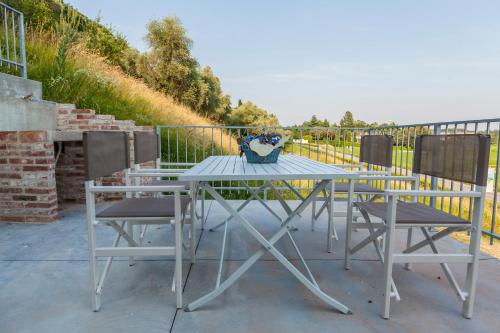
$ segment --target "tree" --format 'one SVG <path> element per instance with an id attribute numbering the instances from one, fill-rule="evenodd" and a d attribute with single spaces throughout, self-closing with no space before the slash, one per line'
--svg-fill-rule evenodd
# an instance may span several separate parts
<path id="1" fill-rule="evenodd" d="M 26 26 L 37 27 L 35 28 L 46 29 L 52 28 L 59 19 L 60 10 L 61 10 L 59 6 L 54 6 L 53 5 L 54 9 L 51 8 L 50 3 L 43 1 L 21 0 L 1 0 L 6 4 L 15 8 L 23 13 Z M 54 10 L 57 9 L 57 12 Z"/>
<path id="2" fill-rule="evenodd" d="M 340 126 L 343 127 L 351 128 L 354 127 L 354 119 L 353 115 L 350 111 L 346 111 L 344 115 L 340 121 Z"/>
<path id="3" fill-rule="evenodd" d="M 276 116 L 257 106 L 253 102 L 247 101 L 238 107 L 234 109 L 230 115 L 227 120 L 227 125 L 238 126 L 247 126 L 264 127 L 268 127 L 279 126 L 279 122 Z"/>
<path id="4" fill-rule="evenodd" d="M 202 82 L 206 85 L 207 89 L 202 98 L 202 103 L 199 112 L 208 117 L 218 121 L 223 122 L 229 114 L 231 112 L 230 99 L 229 95 L 224 95 L 221 86 L 219 78 L 214 75 L 210 67 L 207 66 L 201 70 L 200 75 Z"/>
<path id="5" fill-rule="evenodd" d="M 144 78 L 147 84 L 171 96 L 177 101 L 189 107 L 194 111 L 219 122 L 223 122 L 231 112 L 230 97 L 223 93 L 219 78 L 215 76 L 211 68 L 207 66 L 201 69 L 195 58 L 191 56 L 190 50 L 193 42 L 187 36 L 186 31 L 177 17 L 167 17 L 161 20 L 152 21 L 147 25 L 148 32 L 146 39 L 151 49 L 141 57 L 138 69 L 139 75 Z"/>
<path id="6" fill-rule="evenodd" d="M 328 120 L 326 119 L 323 121 L 319 120 L 317 116 L 316 115 L 312 115 L 311 119 L 307 121 L 304 121 L 302 125 L 299 126 L 309 128 L 319 127 L 323 127 L 327 128 L 331 126 Z M 313 129 L 315 130 L 310 130 L 310 132 L 311 136 L 315 139 L 324 139 L 326 136 L 327 131 L 324 129 Z"/>
<path id="7" fill-rule="evenodd" d="M 192 40 L 187 37 L 186 31 L 177 17 L 166 17 L 161 20 L 153 20 L 147 24 L 148 33 L 145 38 L 151 50 L 146 52 L 142 58 L 139 67 L 139 72 L 149 85 L 170 95 L 177 101 L 195 108 L 199 102 L 198 98 L 203 92 L 203 87 L 199 87 L 199 73 L 197 72 L 198 64 L 196 60 L 191 56 L 190 51 L 192 44 Z"/>

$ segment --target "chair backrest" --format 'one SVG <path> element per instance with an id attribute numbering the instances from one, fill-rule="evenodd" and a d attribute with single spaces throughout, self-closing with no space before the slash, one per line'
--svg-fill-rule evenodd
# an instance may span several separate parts
<path id="1" fill-rule="evenodd" d="M 84 162 L 85 168 L 85 180 L 94 180 L 99 177 L 108 176 L 117 171 L 121 171 L 130 167 L 130 163 L 129 142 L 127 132 L 91 131 L 83 133 Z"/>
<path id="2" fill-rule="evenodd" d="M 421 174 L 483 186 L 486 186 L 487 180 L 490 145 L 491 139 L 489 135 L 477 134 L 458 134 L 454 135 L 422 135 L 416 138 L 414 150 L 413 171 L 415 173 Z"/>
<path id="3" fill-rule="evenodd" d="M 158 139 L 158 135 L 152 132 L 141 131 L 139 132 L 134 132 L 134 163 L 138 164 L 156 160 L 160 155 L 159 150 Z"/>
<path id="4" fill-rule="evenodd" d="M 388 168 L 392 168 L 392 149 L 394 141 L 392 136 L 388 135 L 366 135 L 361 138 L 360 150 L 360 154 L 359 161 L 374 165 L 383 166 Z"/>

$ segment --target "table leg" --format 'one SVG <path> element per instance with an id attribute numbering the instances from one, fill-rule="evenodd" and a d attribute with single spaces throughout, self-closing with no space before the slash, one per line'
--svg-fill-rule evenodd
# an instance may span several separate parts
<path id="1" fill-rule="evenodd" d="M 282 196 L 278 190 L 276 188 L 271 182 L 268 182 L 269 186 L 272 190 L 275 196 L 278 200 L 278 201 L 281 205 L 287 214 L 288 215 L 290 215 L 291 214 L 293 210 L 291 208 L 286 202 L 286 201 Z M 298 229 L 297 227 L 293 226 L 292 226 L 290 230 L 293 231 L 297 231 Z M 302 203 L 305 199 L 302 196 L 301 201 L 302 199 Z"/>
<path id="2" fill-rule="evenodd" d="M 327 207 L 328 215 L 328 229 L 327 233 L 328 237 L 327 242 L 327 250 L 330 254 L 331 253 L 333 248 L 333 238 L 338 239 L 335 228 L 334 223 L 334 205 L 335 187 L 335 183 L 334 179 L 329 181 L 330 189 L 330 197 L 325 199 L 329 199 L 329 203 Z"/>
<path id="3" fill-rule="evenodd" d="M 266 249 L 281 263 L 306 287 L 319 298 L 339 311 L 346 314 L 352 313 L 346 306 L 326 294 L 313 282 L 308 279 L 279 252 L 273 245 L 289 231 L 291 221 L 309 205 L 314 197 L 329 183 L 326 180 L 319 183 L 311 193 L 287 218 L 282 224 L 282 227 L 268 240 L 261 234 L 243 217 L 218 193 L 206 183 L 202 185 L 231 215 L 247 229 L 251 235 L 264 246 L 257 251 L 223 282 L 211 292 L 186 306 L 185 311 L 191 311 L 211 300 L 219 295 L 231 285 L 245 272 L 262 257 Z"/>

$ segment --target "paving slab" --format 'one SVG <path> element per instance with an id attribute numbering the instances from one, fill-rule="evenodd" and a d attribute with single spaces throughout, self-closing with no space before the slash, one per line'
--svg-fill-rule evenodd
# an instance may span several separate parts
<path id="1" fill-rule="evenodd" d="M 349 317 L 331 310 L 308 291 L 270 255 L 266 255 L 234 285 L 212 302 L 195 311 L 187 313 L 175 309 L 175 295 L 170 291 L 174 264 L 173 258 L 157 258 L 139 257 L 135 266 L 129 267 L 126 258 L 115 259 L 103 292 L 101 312 L 93 313 L 90 308 L 87 236 L 84 205 L 71 205 L 62 211 L 57 223 L 45 225 L 0 224 L 0 332 L 165 332 L 172 328 L 173 332 L 303 332 L 327 331 L 352 332 L 491 332 L 500 326 L 497 310 L 500 297 L 500 261 L 483 254 L 480 267 L 477 302 L 473 320 L 466 320 L 461 315 L 461 306 L 438 265 L 415 265 L 410 273 L 397 264 L 393 272 L 403 301 L 393 303 L 391 321 L 380 319 L 382 268 L 370 246 L 354 255 L 351 271 L 343 270 L 345 221 L 335 219 L 341 240 L 334 242 L 334 253 L 326 253 L 326 215 L 322 215 L 314 232 L 310 231 L 310 210 L 305 211 L 301 220 L 296 223 L 299 230 L 292 233 L 318 282 L 327 293 L 347 304 L 355 313 Z M 186 301 L 192 301 L 213 288 L 216 276 L 222 230 L 212 233 L 197 226 L 197 262 L 192 266 L 186 256 L 184 267 Z M 239 224 L 231 223 L 224 272 L 226 277 L 260 247 Z M 266 237 L 277 231 L 278 225 L 272 216 L 256 202 L 252 202 L 243 213 Z M 173 241 L 173 231 L 170 226 L 154 226 L 149 229 L 145 242 L 153 244 L 167 244 Z M 223 220 L 227 215 L 217 203 L 207 200 L 207 228 Z M 298 268 L 303 270 L 289 241 L 284 238 L 277 246 Z M 446 237 L 439 243 L 442 250 L 457 252 L 465 250 L 467 245 Z M 103 227 L 99 229 L 99 240 L 103 245 L 111 242 L 115 234 L 111 228 Z M 464 283 L 465 265 L 451 265 L 459 282 Z M 360 240 L 368 234 L 361 230 L 353 233 L 354 242 Z M 400 233 L 397 246 L 403 248 L 405 235 Z M 276 201 L 268 201 L 270 205 L 285 215 Z M 291 207 L 299 203 L 291 201 Z"/>
<path id="2" fill-rule="evenodd" d="M 101 310 L 96 313 L 91 310 L 89 284 L 88 262 L 68 261 L 32 261 L 0 262 L 0 314 L 0 332 L 144 332 L 164 332 L 169 330 L 176 312 L 175 296 L 170 290 L 174 268 L 174 261 L 139 261 L 131 268 L 126 261 L 114 261 L 103 290 Z M 186 270 L 190 265 L 186 264 Z"/>
<path id="3" fill-rule="evenodd" d="M 330 308 L 314 296 L 276 261 L 260 261 L 223 294 L 208 304 L 192 312 L 178 312 L 173 328 L 173 332 L 317 332 L 322 331 L 353 332 L 453 332 L 490 332 L 500 321 L 496 316 L 495 298 L 490 297 L 492 293 L 499 295 L 500 286 L 480 283 L 478 287 L 478 301 L 474 317 L 471 321 L 461 317 L 461 304 L 450 289 L 438 267 L 413 272 L 409 272 L 400 267 L 395 268 L 394 277 L 400 287 L 402 301 L 393 303 L 392 320 L 384 320 L 379 316 L 382 297 L 380 289 L 382 282 L 382 267 L 378 263 L 367 261 L 356 263 L 351 271 L 344 271 L 342 260 L 313 260 L 308 262 L 319 284 L 325 292 L 348 305 L 353 311 L 354 315 L 343 315 Z M 185 293 L 185 300 L 189 302 L 211 290 L 214 286 L 218 263 L 200 260 L 192 269 Z M 498 263 L 488 260 L 482 263 L 483 270 L 499 271 Z M 224 271 L 226 276 L 237 268 L 242 262 L 229 261 Z M 464 274 L 457 274 L 462 278 Z"/>

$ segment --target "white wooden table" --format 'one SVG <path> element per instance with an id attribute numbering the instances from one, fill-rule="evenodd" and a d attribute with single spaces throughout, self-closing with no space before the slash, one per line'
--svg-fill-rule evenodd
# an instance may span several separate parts
<path id="1" fill-rule="evenodd" d="M 224 234 L 216 284 L 214 290 L 187 305 L 184 310 L 191 311 L 208 302 L 222 293 L 237 280 L 267 251 L 269 252 L 281 263 L 306 287 L 319 298 L 339 311 L 346 314 L 351 312 L 348 307 L 328 295 L 321 290 L 303 257 L 290 232 L 293 227 L 292 222 L 298 217 L 320 192 L 328 188 L 334 193 L 335 179 L 348 179 L 349 185 L 347 220 L 352 217 L 352 210 L 353 180 L 357 178 L 357 174 L 347 170 L 295 155 L 281 155 L 277 163 L 267 164 L 253 164 L 247 163 L 246 159 L 238 156 L 211 156 L 179 176 L 179 180 L 197 182 L 204 189 L 230 214 L 230 218 L 224 221 Z M 227 230 L 227 224 L 230 219 L 237 220 L 263 247 L 257 251 L 234 272 L 221 283 L 222 268 Z M 257 194 L 266 188 L 270 188 L 287 213 L 287 218 L 283 220 L 275 214 L 280 221 L 280 228 L 273 236 L 267 239 L 245 218 L 239 212 L 253 198 L 259 200 L 268 209 L 272 211 Z M 236 210 L 208 183 L 214 181 L 231 181 L 242 181 L 252 196 Z M 282 254 L 273 245 L 285 235 L 290 239 L 305 269 L 307 277 L 301 272 Z M 272 182 L 280 181 L 286 184 L 289 189 L 299 197 L 302 201 L 295 210 L 291 209 L 274 185 Z M 308 197 L 303 197 L 291 184 L 289 180 L 315 180 L 315 185 Z M 330 244 L 333 234 L 333 209 L 330 209 L 328 219 L 328 239 Z M 264 185 L 253 191 L 246 182 L 255 180 L 264 181 Z M 333 201 L 330 206 L 334 208 Z M 332 201 L 334 196 L 330 195 Z"/>

